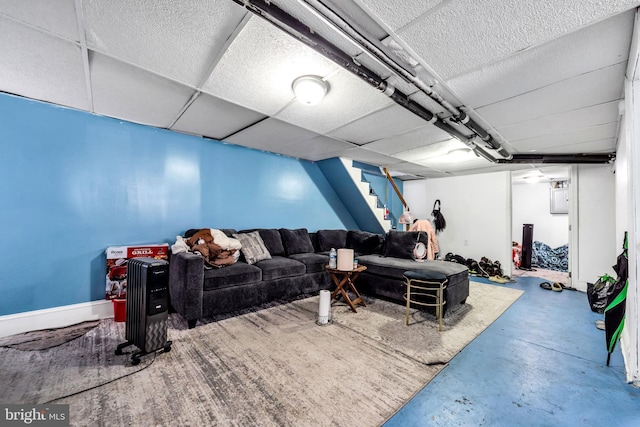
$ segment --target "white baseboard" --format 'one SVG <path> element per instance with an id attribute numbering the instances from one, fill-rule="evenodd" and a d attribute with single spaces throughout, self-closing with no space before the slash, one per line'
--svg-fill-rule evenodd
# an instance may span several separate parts
<path id="1" fill-rule="evenodd" d="M 0 337 L 36 330 L 63 327 L 87 321 L 113 317 L 114 315 L 113 303 L 111 301 L 103 300 L 58 307 L 15 314 L 10 315 L 0 316 Z"/>

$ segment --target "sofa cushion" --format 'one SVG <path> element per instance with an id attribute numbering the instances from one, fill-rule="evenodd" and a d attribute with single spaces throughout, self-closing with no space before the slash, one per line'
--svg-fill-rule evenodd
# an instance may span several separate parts
<path id="1" fill-rule="evenodd" d="M 425 260 L 422 262 L 417 262 L 411 259 L 406 259 L 386 257 L 378 255 L 365 255 L 358 258 L 361 265 L 365 265 L 367 268 L 366 272 L 373 275 L 397 279 L 404 282 L 404 274 L 408 271 L 415 271 L 420 272 L 427 271 L 440 277 L 439 274 L 446 276 L 450 282 L 458 277 L 468 278 L 468 270 L 466 266 L 456 263 L 438 260 Z"/>
<path id="2" fill-rule="evenodd" d="M 315 253 L 303 253 L 299 254 L 292 254 L 290 258 L 303 263 L 306 267 L 306 273 L 313 273 L 325 271 L 329 261 L 328 255 L 321 254 Z"/>
<path id="3" fill-rule="evenodd" d="M 301 275 L 305 274 L 306 268 L 303 263 L 286 257 L 275 256 L 269 259 L 256 262 L 255 266 L 259 267 L 262 271 L 262 277 L 263 281 Z"/>
<path id="4" fill-rule="evenodd" d="M 413 251 L 415 246 L 418 241 L 423 242 L 428 248 L 428 238 L 427 233 L 415 231 L 400 231 L 390 230 L 387 234 L 385 241 L 384 257 L 392 257 L 406 259 L 413 259 Z"/>
<path id="5" fill-rule="evenodd" d="M 257 282 L 262 281 L 262 270 L 255 266 L 242 262 L 238 262 L 231 265 L 220 268 L 215 268 L 204 270 L 204 277 L 203 290 L 206 291 Z"/>
<path id="6" fill-rule="evenodd" d="M 256 230 L 255 232 L 245 233 L 239 233 L 233 234 L 233 237 L 240 241 L 242 245 L 241 251 L 245 259 L 248 264 L 253 264 L 259 261 L 272 258 L 266 247 L 259 233 Z"/>
<path id="7" fill-rule="evenodd" d="M 307 228 L 301 228 L 299 229 L 279 229 L 284 247 L 286 255 L 289 256 L 293 254 L 304 253 L 314 253 L 314 248 L 312 243 Z"/>
<path id="8" fill-rule="evenodd" d="M 369 232 L 356 230 L 349 230 L 347 233 L 347 247 L 353 249 L 357 256 L 361 255 L 380 254 L 384 239 L 381 235 Z"/>
<path id="9" fill-rule="evenodd" d="M 272 257 L 275 256 L 285 256 L 285 250 L 282 241 L 281 235 L 277 229 L 253 229 L 249 230 L 243 230 L 239 233 L 244 233 L 253 232 L 257 231 L 260 235 L 263 241 L 265 246 Z"/>
<path id="10" fill-rule="evenodd" d="M 347 247 L 347 230 L 318 230 L 316 233 L 318 252 L 328 252 L 333 248 L 338 249 Z"/>

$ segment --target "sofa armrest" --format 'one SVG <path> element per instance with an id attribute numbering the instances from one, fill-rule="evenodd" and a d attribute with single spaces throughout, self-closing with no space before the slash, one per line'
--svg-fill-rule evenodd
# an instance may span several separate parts
<path id="1" fill-rule="evenodd" d="M 204 279 L 204 257 L 186 252 L 172 255 L 170 263 L 169 286 L 169 290 L 172 306 L 187 322 L 193 322 L 202 316 L 203 289 Z"/>

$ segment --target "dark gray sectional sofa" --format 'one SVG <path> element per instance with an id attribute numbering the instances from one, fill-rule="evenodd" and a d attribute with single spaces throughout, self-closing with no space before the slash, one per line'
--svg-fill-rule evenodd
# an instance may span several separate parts
<path id="1" fill-rule="evenodd" d="M 173 254 L 170 259 L 169 288 L 172 308 L 188 322 L 189 328 L 194 328 L 198 319 L 232 312 L 279 300 L 291 300 L 300 295 L 317 293 L 320 289 L 331 289 L 334 285 L 325 269 L 329 260 L 328 254 L 331 248 L 352 248 L 360 264 L 368 267 L 355 284 L 361 293 L 384 298 L 401 304 L 405 304 L 403 296 L 405 289 L 402 274 L 408 270 L 427 270 L 445 274 L 450 281 L 446 293 L 447 307 L 465 302 L 469 292 L 468 270 L 465 266 L 447 261 L 427 261 L 419 263 L 412 259 L 413 246 L 418 238 L 427 244 L 426 234 L 415 232 L 389 231 L 385 236 L 356 230 L 321 230 L 311 233 L 303 228 L 294 230 L 290 229 L 222 230 L 229 238 L 236 234 L 258 232 L 271 258 L 248 264 L 242 256 L 235 264 L 219 268 L 205 268 L 204 257 L 188 252 Z"/>

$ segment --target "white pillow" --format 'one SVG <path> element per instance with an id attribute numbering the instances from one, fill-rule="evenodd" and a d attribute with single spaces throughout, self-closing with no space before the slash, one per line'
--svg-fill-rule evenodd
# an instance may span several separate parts
<path id="1" fill-rule="evenodd" d="M 224 250 L 240 250 L 242 246 L 239 240 L 232 238 L 230 238 L 219 229 L 211 229 L 211 233 L 214 239 L 214 242 L 218 245 Z"/>

